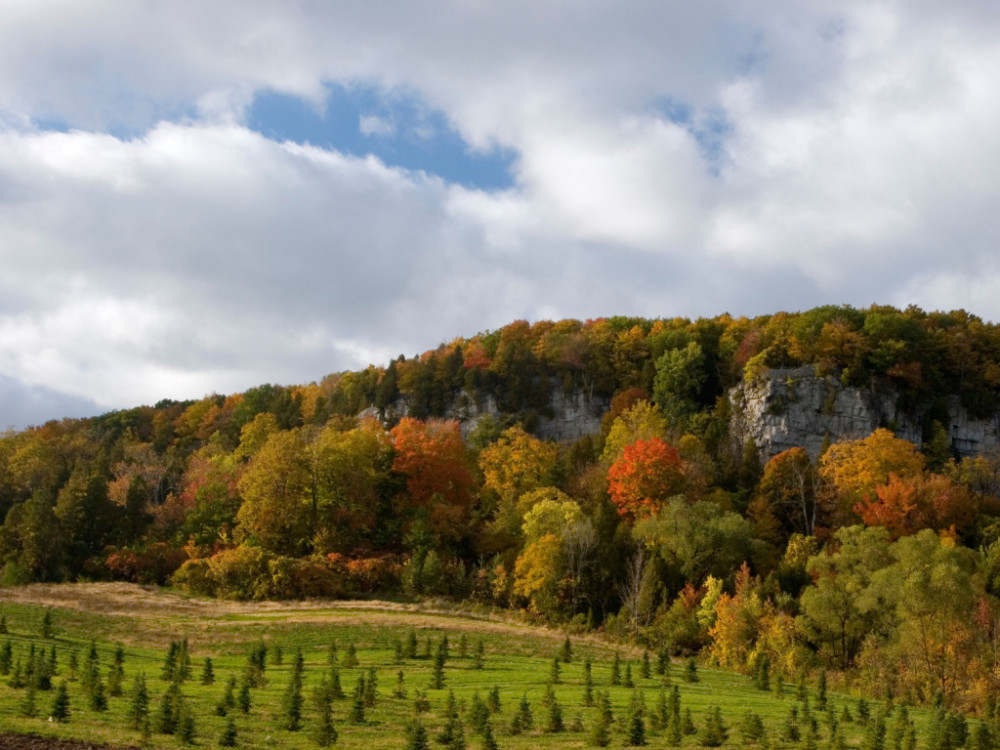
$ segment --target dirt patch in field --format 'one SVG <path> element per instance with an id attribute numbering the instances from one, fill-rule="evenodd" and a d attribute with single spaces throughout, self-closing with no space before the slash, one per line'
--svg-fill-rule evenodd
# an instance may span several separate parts
<path id="1" fill-rule="evenodd" d="M 4 750 L 139 750 L 133 747 L 125 748 L 118 746 L 95 744 L 86 741 L 66 740 L 42 737 L 35 735 L 20 735 L 5 733 L 0 733 L 0 747 Z"/>
<path id="2" fill-rule="evenodd" d="M 426 605 L 366 600 L 310 600 L 294 602 L 240 602 L 186 597 L 151 586 L 126 583 L 81 583 L 77 584 L 35 584 L 0 589 L 0 602 L 6 601 L 148 620 L 150 625 L 163 618 L 180 617 L 209 621 L 222 621 L 237 615 L 242 621 L 274 621 L 277 617 L 287 622 L 309 623 L 344 622 L 431 628 L 547 638 L 560 641 L 566 636 L 564 632 L 541 626 L 526 624 L 497 616 L 441 609 Z M 596 646 L 608 646 L 600 637 L 575 635 L 574 640 L 592 643 Z"/>

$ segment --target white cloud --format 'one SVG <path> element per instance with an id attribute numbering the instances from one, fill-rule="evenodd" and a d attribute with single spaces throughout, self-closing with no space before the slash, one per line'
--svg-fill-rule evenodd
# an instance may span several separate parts
<path id="1" fill-rule="evenodd" d="M 982 3 L 784 2 L 763 6 L 714 0 L 680 7 L 648 0 L 615 5 L 597 2 L 441 3 L 434 13 L 414 5 L 180 1 L 164 6 L 97 0 L 88 4 L 7 2 L 0 14 L 0 373 L 23 388 L 42 387 L 109 406 L 238 389 L 263 381 L 300 382 L 525 317 L 755 313 L 827 303 L 915 302 L 929 308 L 966 305 L 987 318 L 1000 318 L 987 281 L 996 275 L 1000 145 L 1000 11 Z M 411 92 L 461 134 L 472 149 L 504 148 L 514 155 L 514 187 L 489 194 L 332 151 L 270 141 L 244 127 L 245 110 L 261 90 L 296 94 L 320 110 L 328 83 Z M 390 139 L 396 132 L 393 121 L 367 112 L 357 122 L 360 133 Z M 725 124 L 710 146 L 698 141 L 705 122 Z M 68 133 L 46 132 L 42 122 L 64 123 Z"/>

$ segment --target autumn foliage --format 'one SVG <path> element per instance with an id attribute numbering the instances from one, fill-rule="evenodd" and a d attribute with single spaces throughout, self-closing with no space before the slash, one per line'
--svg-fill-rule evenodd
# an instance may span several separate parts
<path id="1" fill-rule="evenodd" d="M 644 517 L 655 513 L 666 499 L 683 491 L 684 485 L 683 463 L 676 449 L 658 437 L 645 440 L 638 440 L 625 447 L 621 455 L 608 469 L 609 491 L 611 499 L 620 515 L 630 520 Z"/>

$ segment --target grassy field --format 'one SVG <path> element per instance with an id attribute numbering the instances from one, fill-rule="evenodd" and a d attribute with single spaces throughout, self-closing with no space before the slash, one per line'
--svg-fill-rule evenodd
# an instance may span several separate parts
<path id="1" fill-rule="evenodd" d="M 641 652 L 622 650 L 621 675 L 629 666 L 635 688 L 610 685 L 616 647 L 593 637 L 572 637 L 572 661 L 560 664 L 560 681 L 550 687 L 561 708 L 566 732 L 544 732 L 550 711 L 543 704 L 556 656 L 562 651 L 565 634 L 508 622 L 373 603 L 329 603 L 249 605 L 191 600 L 139 587 L 91 585 L 0 590 L 0 610 L 9 632 L 0 635 L 0 649 L 9 641 L 15 662 L 27 663 L 32 646 L 48 660 L 55 649 L 55 687 L 65 680 L 72 710 L 68 722 L 49 721 L 55 690 L 36 692 L 36 717 L 22 716 L 26 689 L 9 686 L 10 676 L 0 676 L 0 729 L 152 748 L 186 747 L 174 736 L 155 732 L 157 708 L 170 683 L 160 678 L 169 644 L 187 638 L 192 676 L 181 684 L 183 696 L 195 719 L 195 746 L 216 747 L 231 716 L 237 729 L 237 746 L 251 748 L 317 748 L 312 736 L 318 715 L 311 698 L 312 690 L 331 677 L 330 650 L 336 644 L 338 665 L 352 644 L 357 651 L 358 667 L 338 667 L 346 698 L 332 701 L 338 748 L 405 748 L 407 725 L 415 714 L 414 697 L 423 690 L 431 707 L 420 716 L 433 745 L 445 722 L 449 693 L 453 693 L 469 749 L 483 747 L 483 740 L 471 727 L 471 705 L 496 688 L 502 708 L 489 719 L 499 748 L 585 748 L 599 708 L 584 705 L 584 662 L 591 660 L 594 693 L 607 690 L 613 708 L 610 747 L 623 747 L 629 706 L 642 695 L 649 747 L 667 747 L 668 734 L 650 729 L 650 719 L 665 681 L 657 672 L 654 654 L 649 678 L 641 677 Z M 746 676 L 699 667 L 697 683 L 684 681 L 684 664 L 670 664 L 667 690 L 679 689 L 682 716 L 689 710 L 695 727 L 701 730 L 710 707 L 719 707 L 730 734 L 723 747 L 745 747 L 738 727 L 746 712 L 756 712 L 763 720 L 771 747 L 807 747 L 807 743 L 781 739 L 792 707 L 799 712 L 802 733 L 807 725 L 795 684 L 786 684 L 782 697 L 755 688 Z M 96 646 L 101 677 L 106 682 L 118 645 L 124 649 L 124 694 L 108 698 L 108 711 L 92 711 L 80 676 L 92 645 Z M 267 646 L 265 685 L 251 690 L 252 708 L 246 715 L 235 707 L 222 717 L 216 711 L 230 677 L 242 680 L 250 648 L 261 643 Z M 297 732 L 282 728 L 282 703 L 298 650 L 304 660 L 302 726 Z M 830 692 L 827 701 L 849 747 L 860 746 L 865 729 L 857 719 L 858 699 Z M 131 729 L 126 718 L 133 678 L 142 672 L 150 694 L 151 733 Z M 378 698 L 359 725 L 349 721 L 355 684 L 373 668 L 378 680 Z M 445 635 L 450 645 L 442 689 L 431 689 L 433 654 Z M 534 717 L 534 729 L 515 736 L 508 731 L 522 697 L 526 697 Z M 817 745 L 825 748 L 830 736 L 827 713 L 816 710 L 815 684 L 807 692 L 818 727 Z M 397 659 L 396 642 L 404 643 L 415 634 L 418 658 Z M 211 657 L 216 681 L 209 686 L 200 682 L 204 658 Z M 42 638 L 41 626 L 46 610 L 52 614 L 53 638 Z M 925 730 L 926 712 L 910 709 L 919 737 Z M 699 735 L 686 735 L 681 747 L 699 747 Z M 400 671 L 407 697 L 393 697 Z M 476 669 L 474 655 L 481 642 L 484 656 L 482 669 Z M 78 666 L 75 680 L 70 665 L 74 654 Z M 854 720 L 843 719 L 845 705 Z M 464 640 L 467 655 L 459 655 Z"/>

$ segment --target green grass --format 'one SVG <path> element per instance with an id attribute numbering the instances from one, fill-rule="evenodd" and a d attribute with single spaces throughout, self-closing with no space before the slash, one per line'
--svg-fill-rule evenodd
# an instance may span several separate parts
<path id="1" fill-rule="evenodd" d="M 480 621 L 451 616 L 436 618 L 435 625 L 416 628 L 419 655 L 430 638 L 433 647 L 447 633 L 450 645 L 445 690 L 429 690 L 433 660 L 417 658 L 394 663 L 393 641 L 406 639 L 414 613 L 373 613 L 364 609 L 311 610 L 297 622 L 288 618 L 301 612 L 222 615 L 212 618 L 162 615 L 154 618 L 124 617 L 54 609 L 56 637 L 44 640 L 37 633 L 44 609 L 26 604 L 5 604 L 2 608 L 10 633 L 0 636 L 0 646 L 9 639 L 16 657 L 24 661 L 32 645 L 48 652 L 55 645 L 59 670 L 53 682 L 67 681 L 73 714 L 65 724 L 47 721 L 54 691 L 37 693 L 38 718 L 19 715 L 25 690 L 9 687 L 7 677 L 0 677 L 0 728 L 123 745 L 140 745 L 142 734 L 127 728 L 125 718 L 133 676 L 144 673 L 151 696 L 150 707 L 154 714 L 168 683 L 159 678 L 169 639 L 188 637 L 192 661 L 192 678 L 183 683 L 183 693 L 196 718 L 197 746 L 215 748 L 227 720 L 214 712 L 230 675 L 242 676 L 249 645 L 262 641 L 270 647 L 265 687 L 253 690 L 253 708 L 247 716 L 234 709 L 239 747 L 316 748 L 310 733 L 316 714 L 309 694 L 329 673 L 328 646 L 336 640 L 341 658 L 350 643 L 358 649 L 359 668 L 339 670 L 347 700 L 334 701 L 334 722 L 340 737 L 335 748 L 404 748 L 405 726 L 414 714 L 414 693 L 425 690 L 432 709 L 421 717 L 433 742 L 444 722 L 443 711 L 451 689 L 461 707 L 468 706 L 476 692 L 482 699 L 495 686 L 499 688 L 503 708 L 491 721 L 500 748 L 584 748 L 597 709 L 582 706 L 584 658 L 592 659 L 594 691 L 609 690 L 616 720 L 625 715 L 635 690 L 609 686 L 614 647 L 591 639 L 574 639 L 574 661 L 561 665 L 561 683 L 553 687 L 567 727 L 579 716 L 585 730 L 550 734 L 540 731 L 548 714 L 542 703 L 554 656 L 560 651 L 562 636 L 523 627 L 523 635 L 492 631 Z M 682 710 L 690 709 L 699 730 L 709 707 L 719 706 L 730 731 L 726 747 L 742 747 L 738 726 L 744 712 L 753 711 L 762 716 L 773 747 L 797 747 L 780 741 L 780 729 L 796 700 L 794 680 L 788 680 L 782 700 L 754 688 L 746 676 L 705 668 L 698 669 L 699 682 L 684 683 L 682 665 L 675 663 L 670 669 L 671 685 L 679 685 Z M 126 645 L 124 696 L 110 698 L 108 712 L 89 711 L 81 682 L 69 679 L 69 655 L 75 650 L 82 665 L 93 638 L 105 681 L 117 642 Z M 305 659 L 303 728 L 295 733 L 279 728 L 282 698 L 291 673 L 292 656 L 300 648 Z M 354 685 L 371 667 L 377 670 L 380 698 L 361 726 L 347 721 Z M 655 706 L 662 679 L 654 671 L 649 679 L 640 679 L 640 660 L 630 659 L 636 690 L 643 692 L 648 715 Z M 516 737 L 507 731 L 522 694 L 530 701 L 537 729 Z M 152 733 L 146 746 L 154 748 L 185 747 L 172 736 Z M 841 724 L 849 746 L 858 747 L 864 730 L 857 722 Z M 205 656 L 214 659 L 215 685 L 204 686 L 198 681 Z M 855 714 L 857 699 L 829 693 L 829 701 L 838 719 L 845 702 Z M 479 639 L 485 644 L 485 669 L 474 670 L 472 654 Z M 400 669 L 409 695 L 405 700 L 392 697 Z M 474 734 L 466 716 L 465 734 L 469 748 L 482 747 L 481 738 Z M 623 746 L 624 729 L 616 723 L 612 728 L 611 747 Z M 925 730 L 926 712 L 910 709 L 920 734 Z M 821 748 L 829 735 L 824 716 L 817 711 Z M 666 747 L 666 740 L 660 733 L 648 732 L 650 747 Z M 458 658 L 461 634 L 467 637 L 468 657 Z M 284 652 L 281 666 L 270 662 L 277 646 Z M 684 737 L 681 747 L 697 747 L 697 736 Z"/>

